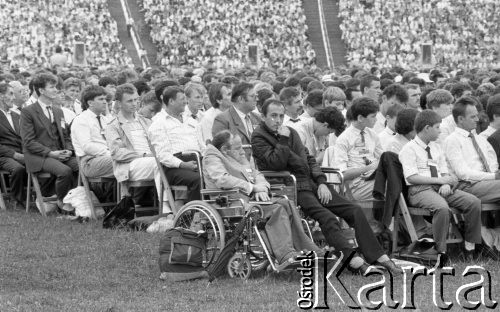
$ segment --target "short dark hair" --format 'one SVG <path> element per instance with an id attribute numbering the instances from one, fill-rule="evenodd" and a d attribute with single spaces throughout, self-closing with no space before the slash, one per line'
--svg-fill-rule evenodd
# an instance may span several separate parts
<path id="1" fill-rule="evenodd" d="M 450 104 L 452 103 L 454 99 L 451 93 L 448 91 L 444 89 L 437 89 L 430 92 L 426 95 L 426 100 L 427 108 L 431 109 L 434 108 L 438 108 L 443 104 Z"/>
<path id="2" fill-rule="evenodd" d="M 323 123 L 327 123 L 329 129 L 335 130 L 335 134 L 338 136 L 344 131 L 345 127 L 345 119 L 342 113 L 335 107 L 325 107 L 317 112 L 314 117 L 318 122 Z"/>
<path id="3" fill-rule="evenodd" d="M 407 91 L 402 85 L 398 84 L 393 84 L 388 86 L 384 89 L 383 94 L 387 99 L 388 100 L 394 97 L 401 103 L 407 103 L 409 99 L 409 96 Z"/>
<path id="4" fill-rule="evenodd" d="M 230 131 L 226 129 L 219 132 L 213 136 L 211 143 L 213 146 L 219 150 L 224 146 L 230 145 L 229 144 L 230 140 L 232 136 L 234 136 Z"/>
<path id="5" fill-rule="evenodd" d="M 159 101 L 157 99 L 154 90 L 153 92 L 152 90 L 148 92 L 143 94 L 141 97 L 141 107 L 143 107 L 147 105 L 151 105 L 153 106 L 153 110 L 157 113 L 157 112 L 161 111 L 162 105 L 163 104 Z"/>
<path id="6" fill-rule="evenodd" d="M 133 84 L 129 83 L 125 83 L 118 86 L 117 85 L 115 96 L 115 100 L 117 101 L 121 101 L 123 97 L 124 94 L 133 94 L 137 92 L 137 90 Z"/>
<path id="7" fill-rule="evenodd" d="M 285 80 L 284 83 L 286 87 L 295 87 L 299 85 L 300 85 L 300 80 L 295 76 L 291 76 Z"/>
<path id="8" fill-rule="evenodd" d="M 267 112 L 270 105 L 272 105 L 283 106 L 284 109 L 284 106 L 283 102 L 275 99 L 267 99 L 262 106 L 261 111 L 262 115 L 265 116 L 267 115 Z"/>
<path id="9" fill-rule="evenodd" d="M 381 80 L 377 77 L 373 75 L 367 75 L 363 77 L 362 76 L 360 83 L 360 90 L 364 95 L 364 92 L 365 88 L 369 88 L 371 85 L 372 81 L 379 81 Z"/>
<path id="10" fill-rule="evenodd" d="M 256 105 L 260 112 L 260 109 L 265 101 L 273 97 L 274 93 L 274 92 L 268 89 L 262 89 L 257 92 L 257 101 Z"/>
<path id="11" fill-rule="evenodd" d="M 234 76 L 224 76 L 221 80 L 222 83 L 227 84 L 237 84 L 239 83 L 239 79 Z"/>
<path id="12" fill-rule="evenodd" d="M 101 77 L 98 82 L 98 85 L 102 87 L 106 87 L 106 86 L 111 84 L 116 86 L 117 85 L 117 81 L 114 78 L 107 76 L 103 77 Z"/>
<path id="13" fill-rule="evenodd" d="M 40 89 L 46 88 L 47 84 L 52 84 L 57 85 L 58 81 L 58 79 L 55 75 L 48 73 L 40 73 L 35 76 L 32 81 L 33 81 L 33 88 L 37 95 L 38 96 L 40 96 Z"/>
<path id="14" fill-rule="evenodd" d="M 419 112 L 415 109 L 405 108 L 397 113 L 395 128 L 396 133 L 403 135 L 405 135 L 409 133 L 414 130 L 414 125 L 415 119 L 417 115 Z"/>
<path id="15" fill-rule="evenodd" d="M 243 82 L 236 85 L 235 85 L 232 91 L 231 100 L 232 102 L 236 102 L 238 98 L 242 96 L 245 97 L 247 96 L 249 89 L 250 91 L 253 87 L 253 85 L 249 83 L 245 82 Z"/>
<path id="16" fill-rule="evenodd" d="M 285 84 L 282 82 L 277 80 L 273 80 L 271 84 L 273 88 L 273 90 L 276 94 L 280 94 L 283 89 L 284 87 L 285 89 Z"/>
<path id="17" fill-rule="evenodd" d="M 389 107 L 386 112 L 386 115 L 390 116 L 392 118 L 396 117 L 399 112 L 400 111 L 404 109 L 404 107 L 402 105 L 398 104 L 394 104 Z"/>
<path id="18" fill-rule="evenodd" d="M 174 99 L 173 100 L 177 99 L 178 92 L 179 93 L 184 93 L 183 89 L 181 87 L 177 86 L 167 86 L 163 91 L 162 95 L 163 99 L 163 103 L 167 106 L 170 99 Z"/>
<path id="19" fill-rule="evenodd" d="M 124 69 L 117 74 L 117 78 L 116 79 L 118 84 L 122 85 L 123 84 L 127 83 L 128 81 L 132 81 L 137 79 L 137 73 L 132 69 Z"/>
<path id="20" fill-rule="evenodd" d="M 472 90 L 471 86 L 467 83 L 462 82 L 458 82 L 454 84 L 453 85 L 450 91 L 453 96 L 453 97 L 458 98 L 462 96 L 464 92 L 468 90 Z"/>
<path id="21" fill-rule="evenodd" d="M 321 90 L 314 90 L 309 93 L 308 94 L 304 101 L 304 104 L 307 106 L 315 108 L 324 106 L 323 105 L 323 91 Z"/>
<path id="22" fill-rule="evenodd" d="M 179 84 L 177 81 L 171 80 L 164 80 L 162 81 L 161 81 L 157 84 L 156 85 L 154 89 L 155 90 L 155 94 L 159 102 L 160 101 L 161 103 L 161 97 L 165 88 L 172 86 L 179 86 Z"/>
<path id="23" fill-rule="evenodd" d="M 487 103 L 486 112 L 491 123 L 494 119 L 494 115 L 500 116 L 500 94 L 496 94 L 496 95 L 489 97 Z"/>
<path id="24" fill-rule="evenodd" d="M 6 94 L 9 88 L 11 88 L 11 86 L 7 83 L 0 83 L 0 94 Z"/>
<path id="25" fill-rule="evenodd" d="M 469 96 L 465 96 L 458 99 L 453 106 L 452 113 L 455 122 L 457 122 L 459 116 L 465 117 L 466 110 L 469 105 L 476 107 L 476 103 L 477 103 L 473 98 Z"/>
<path id="26" fill-rule="evenodd" d="M 419 133 L 427 126 L 431 127 L 438 123 L 442 121 L 441 117 L 435 112 L 431 110 L 427 109 L 420 112 L 418 113 L 415 119 L 414 123 L 414 127 L 416 132 Z"/>
<path id="27" fill-rule="evenodd" d="M 316 79 L 312 77 L 308 76 L 301 78 L 299 83 L 301 88 L 303 92 L 307 91 L 307 88 L 310 82 L 315 81 Z"/>
<path id="28" fill-rule="evenodd" d="M 426 86 L 426 83 L 424 79 L 416 77 L 411 78 L 408 82 L 410 84 L 414 84 L 418 85 L 422 88 Z"/>
<path id="29" fill-rule="evenodd" d="M 107 94 L 106 90 L 103 87 L 94 85 L 89 85 L 83 90 L 81 98 L 81 104 L 82 110 L 85 110 L 89 108 L 88 102 L 93 100 L 97 97 L 102 95 L 106 96 Z"/>
<path id="30" fill-rule="evenodd" d="M 314 90 L 322 90 L 322 92 L 325 88 L 325 86 L 320 81 L 314 80 L 310 82 L 309 83 L 306 91 L 309 93 Z"/>
<path id="31" fill-rule="evenodd" d="M 352 117 L 354 121 L 357 120 L 360 115 L 364 117 L 366 117 L 371 114 L 376 113 L 380 110 L 379 109 L 377 104 L 373 99 L 364 96 L 354 99 L 351 107 L 350 108 Z"/>
<path id="32" fill-rule="evenodd" d="M 284 87 L 279 94 L 279 99 L 286 105 L 291 105 L 291 100 L 296 97 L 300 95 L 300 91 L 297 90 L 297 88 L 291 87 Z"/>
<path id="33" fill-rule="evenodd" d="M 139 96 L 140 96 L 150 91 L 151 89 L 145 79 L 138 79 L 131 83 L 136 87 Z"/>
<path id="34" fill-rule="evenodd" d="M 222 99 L 222 88 L 225 87 L 229 89 L 231 88 L 229 84 L 223 83 L 213 83 L 209 86 L 208 93 L 209 99 L 211 103 L 212 107 L 217 108 L 221 107 L 219 106 L 221 105 L 217 102 Z"/>

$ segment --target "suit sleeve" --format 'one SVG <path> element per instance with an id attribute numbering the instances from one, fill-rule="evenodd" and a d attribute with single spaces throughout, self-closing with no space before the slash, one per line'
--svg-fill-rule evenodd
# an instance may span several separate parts
<path id="1" fill-rule="evenodd" d="M 214 182 L 217 187 L 223 189 L 231 189 L 236 188 L 243 191 L 247 194 L 251 193 L 253 189 L 253 185 L 245 180 L 232 176 L 227 170 L 222 162 L 217 156 L 211 155 L 206 155 L 203 159 L 204 172 L 207 176 L 206 179 L 209 179 Z"/>
<path id="2" fill-rule="evenodd" d="M 46 158 L 51 151 L 52 150 L 40 143 L 36 139 L 35 128 L 33 122 L 33 116 L 31 110 L 25 109 L 21 113 L 21 123 L 20 121 L 22 144 L 30 154 L 38 155 Z"/>
<path id="3" fill-rule="evenodd" d="M 212 137 L 213 137 L 219 132 L 223 130 L 229 130 L 229 121 L 224 118 L 223 118 L 222 114 L 219 114 L 214 120 L 214 122 L 212 128 Z"/>
<path id="4" fill-rule="evenodd" d="M 0 143 L 0 157 L 4 157 L 13 158 L 16 151 L 4 145 L 1 145 Z"/>
<path id="5" fill-rule="evenodd" d="M 133 150 L 128 149 L 122 139 L 119 132 L 118 128 L 115 123 L 111 123 L 107 125 L 105 130 L 107 143 L 111 152 L 111 156 L 114 161 L 121 162 L 130 162 L 135 159 L 141 157 L 141 155 Z"/>

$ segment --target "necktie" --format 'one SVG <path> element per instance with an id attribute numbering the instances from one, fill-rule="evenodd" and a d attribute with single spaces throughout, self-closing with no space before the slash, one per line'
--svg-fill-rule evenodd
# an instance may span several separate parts
<path id="1" fill-rule="evenodd" d="M 430 170 L 431 174 L 431 177 L 438 177 L 438 174 L 436 166 L 432 165 L 429 165 Z M 428 145 L 425 149 L 427 152 L 428 160 L 433 160 L 432 156 L 430 152 L 430 148 Z"/>
<path id="2" fill-rule="evenodd" d="M 53 120 L 52 115 L 53 115 L 52 111 L 52 107 L 50 106 L 46 106 L 48 114 L 48 118 L 51 123 L 53 122 Z"/>
<path id="3" fill-rule="evenodd" d="M 366 153 L 366 145 L 365 138 L 364 134 L 365 134 L 364 130 L 361 130 L 360 133 L 362 143 L 363 147 L 363 152 Z M 362 158 L 366 166 L 370 165 L 372 162 L 365 156 L 362 157 Z"/>
<path id="4" fill-rule="evenodd" d="M 104 130 L 102 126 L 101 120 L 101 116 L 100 115 L 96 116 L 97 119 L 99 124 L 100 130 L 100 132 L 104 140 L 106 140 L 104 133 Z"/>
<path id="5" fill-rule="evenodd" d="M 245 120 L 248 136 L 249 137 L 251 137 L 253 130 L 253 128 L 249 115 L 247 115 L 245 116 Z"/>
<path id="6" fill-rule="evenodd" d="M 475 137 L 472 133 L 469 133 L 469 136 L 471 139 L 474 147 L 479 156 L 482 163 L 484 167 L 486 172 L 490 172 L 487 160 L 484 154 L 480 148 Z"/>
<path id="7" fill-rule="evenodd" d="M 365 134 L 364 130 L 361 130 L 360 132 L 361 140 L 363 144 L 364 146 L 365 144 L 365 138 L 364 134 Z"/>

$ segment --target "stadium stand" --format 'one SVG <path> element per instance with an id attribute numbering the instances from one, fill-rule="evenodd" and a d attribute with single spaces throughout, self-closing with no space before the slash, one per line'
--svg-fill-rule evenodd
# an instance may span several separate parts
<path id="1" fill-rule="evenodd" d="M 211 63 L 220 68 L 239 68 L 244 66 L 247 61 L 248 45 L 254 43 L 258 45 L 261 56 L 261 65 L 283 67 L 293 64 L 312 64 L 315 60 L 315 53 L 306 35 L 307 29 L 305 22 L 305 17 L 300 0 L 258 1 L 220 1 L 212 0 L 204 1 L 198 0 L 176 1 L 143 0 L 142 5 L 145 11 L 145 18 L 152 28 L 151 37 L 157 44 L 160 52 L 158 57 L 161 65 L 182 64 L 190 64 L 196 66 L 205 66 Z"/>
<path id="2" fill-rule="evenodd" d="M 61 46 L 69 61 L 75 42 L 81 41 L 85 44 L 87 55 L 87 64 L 91 66 L 131 64 L 131 60 L 118 40 L 116 23 L 111 17 L 108 10 L 106 0 L 80 0 L 59 2 L 26 0 L 17 1 L 9 0 L 1 0 L 0 21 L 1 30 L 0 35 L 0 54 L 14 66 L 26 68 L 32 65 L 48 65 L 50 56 L 54 54 L 56 46 Z"/>
<path id="3" fill-rule="evenodd" d="M 449 66 L 484 67 L 496 60 L 500 43 L 500 7 L 497 0 L 456 1 L 444 0 L 404 1 L 392 0 L 384 1 L 380 0 L 362 1 L 340 0 L 341 29 L 348 52 L 347 58 L 351 65 L 373 63 L 383 66 L 406 66 L 413 65 L 418 61 L 421 50 L 421 43 L 432 43 L 434 56 L 436 64 Z"/>

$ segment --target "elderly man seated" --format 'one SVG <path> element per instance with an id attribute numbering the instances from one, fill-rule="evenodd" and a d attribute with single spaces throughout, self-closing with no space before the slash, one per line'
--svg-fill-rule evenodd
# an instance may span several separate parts
<path id="1" fill-rule="evenodd" d="M 236 195 L 248 202 L 252 197 L 257 201 L 268 202 L 273 200 L 274 204 L 262 204 L 266 221 L 265 231 L 272 250 L 279 263 L 293 262 L 300 251 L 312 251 L 323 254 L 322 250 L 312 242 L 303 230 L 297 211 L 291 206 L 289 201 L 285 199 L 274 200 L 269 197 L 269 184 L 264 177 L 245 156 L 240 136 L 232 134 L 229 130 L 223 130 L 215 135 L 212 141 L 207 147 L 206 153 L 203 159 L 203 170 L 206 187 L 211 188 L 231 189 L 238 188 L 242 194 Z"/>

